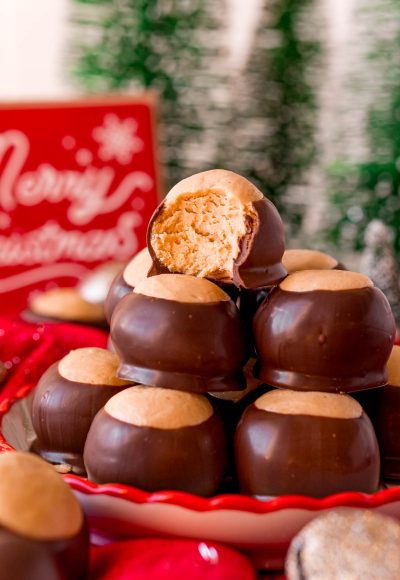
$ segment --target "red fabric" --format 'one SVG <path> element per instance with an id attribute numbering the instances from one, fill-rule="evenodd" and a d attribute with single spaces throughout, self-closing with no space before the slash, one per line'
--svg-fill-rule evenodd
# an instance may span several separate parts
<path id="1" fill-rule="evenodd" d="M 6 411 L 13 400 L 21 398 L 36 385 L 37 381 L 47 368 L 57 360 L 61 358 L 72 349 L 91 346 L 105 348 L 107 341 L 107 335 L 104 331 L 74 324 L 42 323 L 31 324 L 18 319 L 0 317 L 0 359 L 6 366 L 8 371 L 2 394 L 6 397 L 3 401 L 1 411 Z M 8 398 L 8 393 L 13 393 L 12 397 Z"/>
<path id="2" fill-rule="evenodd" d="M 91 568 L 90 580 L 219 580 L 256 580 L 256 573 L 250 562 L 246 557 L 232 549 L 219 544 L 194 540 L 180 539 L 176 540 L 162 539 L 139 539 L 110 544 L 106 546 L 92 548 L 91 557 Z"/>

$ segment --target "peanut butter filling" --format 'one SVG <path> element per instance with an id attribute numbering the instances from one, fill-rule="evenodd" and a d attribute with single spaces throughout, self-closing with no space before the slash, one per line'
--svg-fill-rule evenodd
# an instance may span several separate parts
<path id="1" fill-rule="evenodd" d="M 280 283 L 280 289 L 291 292 L 326 291 L 332 291 L 355 290 L 374 287 L 372 281 L 366 276 L 357 272 L 334 270 L 303 270 L 292 273 Z"/>
<path id="2" fill-rule="evenodd" d="M 289 415 L 302 415 L 342 419 L 355 419 L 360 417 L 362 413 L 362 408 L 358 402 L 348 395 L 319 392 L 305 392 L 279 389 L 268 392 L 256 400 L 255 405 L 258 409 L 275 413 Z"/>
<path id="3" fill-rule="evenodd" d="M 183 194 L 164 206 L 153 226 L 151 240 L 152 245 L 159 261 L 171 271 L 202 277 L 211 277 L 215 279 L 232 279 L 234 260 L 238 257 L 240 249 L 240 241 L 246 233 L 246 220 L 254 218 L 255 214 L 251 204 L 245 204 L 239 199 L 233 196 L 227 196 L 225 192 L 215 189 Z"/>
<path id="4" fill-rule="evenodd" d="M 388 374 L 388 383 L 393 386 L 397 386 L 400 387 L 400 346 L 394 345 L 387 364 Z"/>
<path id="5" fill-rule="evenodd" d="M 146 386 L 137 385 L 124 390 L 112 397 L 105 405 L 105 410 L 111 417 L 132 425 L 160 429 L 177 429 L 201 424 L 213 415 L 213 408 L 209 401 L 202 395 L 182 391 Z"/>
<path id="6" fill-rule="evenodd" d="M 201 278 L 176 274 L 162 274 L 145 279 L 134 288 L 134 293 L 144 295 L 150 297 L 185 303 L 209 303 L 225 301 L 229 301 L 230 297 L 219 287 L 208 280 Z"/>

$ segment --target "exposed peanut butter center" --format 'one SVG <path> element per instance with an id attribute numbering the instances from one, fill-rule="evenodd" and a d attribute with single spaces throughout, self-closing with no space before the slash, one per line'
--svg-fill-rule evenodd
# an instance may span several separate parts
<path id="1" fill-rule="evenodd" d="M 132 425 L 162 429 L 177 429 L 201 424 L 211 417 L 213 413 L 213 409 L 210 403 L 204 396 L 192 393 L 168 389 L 136 385 L 121 392 L 109 399 L 105 406 L 105 411 L 111 416 L 121 421 Z"/>
<path id="2" fill-rule="evenodd" d="M 120 361 L 117 354 L 104 349 L 92 347 L 76 349 L 72 351 L 61 360 L 58 365 L 58 371 L 61 376 L 67 380 L 74 382 L 84 383 L 90 385 L 99 385 L 122 386 L 132 384 L 129 382 L 117 377 L 117 371 Z"/>
<path id="3" fill-rule="evenodd" d="M 104 313 L 102 304 L 96 304 L 88 302 L 83 298 L 75 288 L 55 288 L 37 295 L 30 301 L 29 306 L 32 312 L 36 315 L 64 320 L 73 320 L 85 322 L 104 322 Z"/>
<path id="4" fill-rule="evenodd" d="M 180 302 L 185 303 L 211 303 L 231 300 L 229 295 L 216 285 L 205 279 L 176 274 L 162 274 L 157 276 L 153 276 L 144 280 L 134 288 L 134 293 L 145 295 L 151 297 Z"/>
<path id="5" fill-rule="evenodd" d="M 373 282 L 365 275 L 355 272 L 336 270 L 305 270 L 292 273 L 279 284 L 282 290 L 293 292 L 303 292 L 323 290 L 330 291 L 353 290 L 373 287 Z"/>
<path id="6" fill-rule="evenodd" d="M 252 184 L 244 178 L 232 172 L 221 170 L 213 170 L 194 175 L 178 183 L 169 193 L 164 201 L 160 212 L 152 225 L 151 238 L 151 245 L 159 261 L 171 271 L 202 277 L 210 277 L 216 279 L 232 279 L 234 260 L 238 257 L 240 249 L 240 241 L 246 233 L 248 222 L 257 218 L 252 203 L 264 198 L 261 192 Z"/>
<path id="7" fill-rule="evenodd" d="M 302 415 L 331 418 L 346 419 L 352 419 L 359 418 L 362 413 L 362 408 L 356 400 L 347 395 L 318 392 L 305 392 L 279 389 L 266 393 L 256 400 L 255 405 L 258 409 L 279 414 L 294 415 Z"/>
<path id="8" fill-rule="evenodd" d="M 300 249 L 290 249 L 285 251 L 281 262 L 289 274 L 297 271 L 308 270 L 327 270 L 335 268 L 338 263 L 336 259 L 325 253 L 316 250 Z"/>
<path id="9" fill-rule="evenodd" d="M 0 455 L 0 526 L 26 537 L 39 540 L 54 540 L 71 538 L 79 532 L 83 523 L 83 514 L 79 503 L 70 488 L 55 471 L 54 468 L 38 457 L 32 454 L 19 452 L 8 452 Z"/>
<path id="10" fill-rule="evenodd" d="M 147 278 L 149 272 L 152 266 L 152 261 L 151 257 L 147 248 L 144 248 L 128 263 L 123 272 L 123 277 L 126 283 L 133 288 L 143 280 Z"/>
<path id="11" fill-rule="evenodd" d="M 388 376 L 388 383 L 394 386 L 400 387 L 400 346 L 394 345 L 387 364 Z"/>

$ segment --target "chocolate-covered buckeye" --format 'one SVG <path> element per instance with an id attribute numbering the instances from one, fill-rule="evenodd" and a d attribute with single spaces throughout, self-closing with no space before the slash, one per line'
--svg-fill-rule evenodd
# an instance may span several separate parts
<path id="1" fill-rule="evenodd" d="M 374 430 L 369 419 L 356 401 L 347 395 L 316 392 L 302 392 L 277 389 L 263 395 L 247 408 L 240 421 L 235 434 L 235 452 L 237 471 L 242 492 L 253 495 L 272 496 L 291 494 L 300 494 L 315 497 L 321 497 L 345 491 L 375 492 L 378 488 L 380 467 L 379 450 Z"/>
<path id="2" fill-rule="evenodd" d="M 272 388 L 253 376 L 253 369 L 255 362 L 254 358 L 249 360 L 243 369 L 246 382 L 246 388 L 241 391 L 209 392 L 208 397 L 221 416 L 227 429 L 228 433 L 233 434 L 241 415 L 247 406 L 253 402 L 263 394 Z"/>
<path id="3" fill-rule="evenodd" d="M 112 283 L 123 266 L 122 262 L 111 261 L 102 264 L 88 273 L 80 282 L 77 287 L 79 293 L 87 302 L 95 304 L 100 304 L 104 305 L 106 299 Z"/>
<path id="4" fill-rule="evenodd" d="M 164 274 L 145 279 L 135 287 L 134 291 L 122 299 L 115 308 L 111 324 L 111 338 L 116 351 L 122 360 L 117 376 L 142 384 L 200 392 L 237 390 L 245 386 L 242 368 L 248 357 L 239 311 L 229 296 L 216 285 L 207 280 L 184 275 Z"/>
<path id="5" fill-rule="evenodd" d="M 285 571 L 288 580 L 356 580 L 361 579 L 398 580 L 400 576 L 400 525 L 396 520 L 374 511 L 344 508 L 327 511 L 306 525 L 293 539 L 286 558 Z"/>
<path id="6" fill-rule="evenodd" d="M 67 356 L 52 365 L 43 375 L 34 391 L 31 414 L 33 426 L 38 438 L 35 447 L 43 458 L 53 463 L 65 463 L 71 465 L 76 473 L 84 473 L 83 458 L 83 450 L 87 434 L 92 421 L 97 412 L 104 406 L 108 399 L 131 384 L 115 376 L 120 360 L 115 353 L 99 348 L 82 348 L 70 352 Z"/>
<path id="7" fill-rule="evenodd" d="M 272 291 L 257 312 L 253 325 L 259 362 L 259 377 L 265 382 L 277 387 L 287 387 L 293 389 L 347 392 L 382 386 L 387 382 L 386 363 L 392 348 L 395 332 L 395 324 L 389 304 L 383 293 L 372 285 L 370 278 L 358 273 L 336 270 L 306 270 L 292 273 Z"/>
<path id="8" fill-rule="evenodd" d="M 116 305 L 123 297 L 131 292 L 135 286 L 147 277 L 152 267 L 152 261 L 147 248 L 144 248 L 120 271 L 114 279 L 109 290 L 104 306 L 105 315 L 108 322 L 110 324 L 112 315 Z"/>
<path id="9" fill-rule="evenodd" d="M 18 576 L 22 571 L 18 562 L 11 562 L 13 554 L 21 559 L 27 557 L 26 565 L 31 560 L 36 570 L 49 572 L 49 576 L 42 576 L 42 580 L 56 578 L 64 580 L 83 580 L 86 576 L 88 566 L 89 536 L 83 513 L 78 501 L 69 487 L 49 464 L 33 454 L 18 452 L 10 452 L 0 455 L 0 572 L 6 564 L 16 570 L 16 578 L 26 579 L 24 575 Z M 32 572 L 32 576 L 27 574 L 26 578 L 40 578 Z M 53 562 L 60 576 L 55 575 Z M 31 543 L 31 549 L 26 546 Z M 9 574 L 10 579 L 15 577 Z"/>
<path id="10" fill-rule="evenodd" d="M 345 269 L 343 265 L 330 255 L 320 251 L 307 249 L 286 249 L 282 258 L 282 262 L 289 275 L 297 271 L 308 270 L 329 270 L 336 269 L 343 270 Z"/>
<path id="11" fill-rule="evenodd" d="M 257 288 L 272 285 L 287 275 L 281 261 L 284 250 L 284 235 L 282 221 L 274 205 L 248 180 L 230 171 L 218 169 L 196 174 L 183 180 L 173 187 L 154 213 L 149 223 L 147 244 L 157 273 L 172 272 L 208 278 L 214 281 L 233 283 L 238 287 Z"/>
<path id="12" fill-rule="evenodd" d="M 382 388 L 378 402 L 378 417 L 377 432 L 380 445 L 382 461 L 382 473 L 384 478 L 393 479 L 400 479 L 400 346 L 395 345 L 389 358 L 387 366 L 388 372 L 388 384 Z"/>
<path id="13" fill-rule="evenodd" d="M 222 420 L 214 414 L 212 406 L 206 398 L 194 393 L 136 385 L 114 396 L 96 416 L 89 431 L 84 452 L 85 465 L 90 479 L 99 482 L 114 482 L 128 484 L 150 491 L 170 489 L 186 491 L 204 496 L 211 495 L 217 491 L 226 469 L 226 441 Z"/>
<path id="14" fill-rule="evenodd" d="M 62 580 L 66 577 L 58 568 L 56 563 L 42 543 L 23 538 L 6 530 L 0 528 L 0 580 Z"/>
<path id="15" fill-rule="evenodd" d="M 28 321 L 41 321 L 54 322 L 59 321 L 72 322 L 97 326 L 105 326 L 105 317 L 102 304 L 90 303 L 81 296 L 77 289 L 72 288 L 56 288 L 34 295 L 29 302 L 29 310 L 22 312 L 22 318 Z"/>

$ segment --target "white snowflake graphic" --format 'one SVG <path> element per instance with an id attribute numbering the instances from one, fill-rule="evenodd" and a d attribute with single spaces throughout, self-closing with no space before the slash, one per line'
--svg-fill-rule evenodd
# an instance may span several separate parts
<path id="1" fill-rule="evenodd" d="M 99 143 L 98 156 L 103 161 L 108 161 L 115 159 L 121 164 L 125 165 L 131 162 L 134 154 L 143 149 L 143 142 L 136 134 L 138 123 L 132 118 L 121 120 L 114 114 L 107 114 L 104 118 L 103 125 L 93 129 L 92 135 L 93 139 Z"/>

